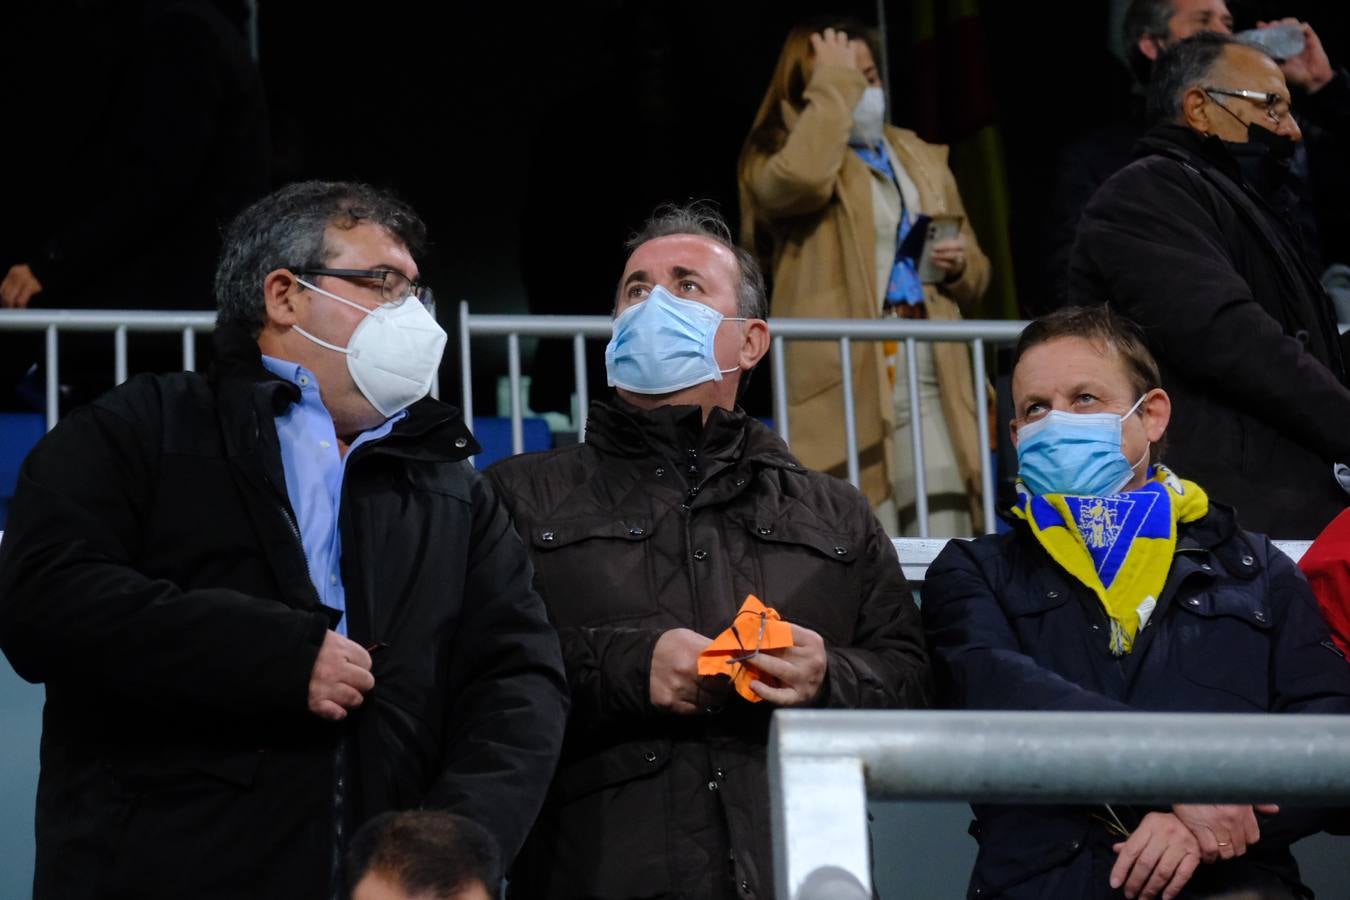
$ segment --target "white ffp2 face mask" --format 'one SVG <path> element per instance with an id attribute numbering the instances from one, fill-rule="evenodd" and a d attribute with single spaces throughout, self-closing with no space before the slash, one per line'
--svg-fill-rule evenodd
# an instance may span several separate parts
<path id="1" fill-rule="evenodd" d="M 882 87 L 868 87 L 852 112 L 853 124 L 850 136 L 850 142 L 863 144 L 873 148 L 880 143 L 884 135 L 885 115 L 885 95 Z"/>
<path id="2" fill-rule="evenodd" d="M 431 314 L 416 297 L 410 296 L 398 304 L 371 309 L 319 288 L 303 279 L 297 279 L 299 283 L 321 295 L 360 310 L 366 316 L 353 332 L 345 348 L 315 337 L 298 326 L 293 326 L 298 333 L 320 346 L 346 355 L 348 370 L 361 393 L 382 416 L 390 417 L 425 396 L 429 391 L 441 359 L 447 336 Z"/>

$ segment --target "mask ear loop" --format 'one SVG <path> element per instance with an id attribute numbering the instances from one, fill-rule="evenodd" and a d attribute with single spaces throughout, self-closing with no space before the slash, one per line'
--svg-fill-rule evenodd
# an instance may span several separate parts
<path id="1" fill-rule="evenodd" d="M 746 322 L 750 320 L 746 317 L 724 317 L 718 322 L 719 328 L 722 323 L 730 321 L 733 322 Z M 719 368 L 719 372 L 724 375 L 729 374 L 733 372 L 740 371 L 740 366 L 735 366 L 725 369 Z"/>
<path id="2" fill-rule="evenodd" d="M 1140 459 L 1131 465 L 1131 470 L 1134 471 L 1141 465 L 1147 463 L 1151 450 L 1152 441 L 1146 441 L 1146 446 L 1143 454 Z M 1122 423 L 1133 415 L 1139 408 L 1147 397 L 1149 392 L 1145 392 L 1136 402 L 1127 413 L 1122 416 Z"/>
<path id="3" fill-rule="evenodd" d="M 314 292 L 354 308 L 364 313 L 368 316 L 378 318 L 376 311 L 368 309 L 361 305 L 320 288 L 302 278 L 297 277 L 296 281 Z M 292 325 L 293 329 L 314 343 L 327 349 L 353 357 L 359 356 L 359 352 L 353 351 L 348 348 L 335 345 L 309 333 L 298 325 Z"/>

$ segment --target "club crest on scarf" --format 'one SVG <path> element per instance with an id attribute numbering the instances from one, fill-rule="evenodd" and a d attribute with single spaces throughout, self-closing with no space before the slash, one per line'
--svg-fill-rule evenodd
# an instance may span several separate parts
<path id="1" fill-rule="evenodd" d="M 1208 512 L 1208 498 L 1199 486 L 1179 478 L 1161 464 L 1152 468 L 1148 482 L 1135 491 L 1103 496 L 1055 494 L 1032 495 L 1019 481 L 1018 503 L 1012 513 L 1027 522 L 1035 538 L 1067 573 L 1095 592 L 1110 620 L 1109 647 L 1117 657 L 1129 652 L 1139 629 L 1148 622 L 1168 573 L 1176 543 L 1177 523 L 1196 520 Z"/>

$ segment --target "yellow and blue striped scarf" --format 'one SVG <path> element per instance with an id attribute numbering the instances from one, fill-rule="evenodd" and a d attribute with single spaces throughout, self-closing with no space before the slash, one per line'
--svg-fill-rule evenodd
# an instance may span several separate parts
<path id="1" fill-rule="evenodd" d="M 1178 477 L 1163 465 L 1153 466 L 1149 480 L 1137 490 L 1108 496 L 1078 496 L 1062 494 L 1033 495 L 1018 481 L 1018 503 L 1011 513 L 1027 522 L 1037 540 L 1063 569 L 1095 593 L 1111 620 L 1110 651 L 1118 657 L 1129 653 L 1137 633 L 1151 613 L 1168 574 L 1175 548 L 1178 522 L 1196 521 L 1209 511 L 1208 495 L 1196 484 Z"/>

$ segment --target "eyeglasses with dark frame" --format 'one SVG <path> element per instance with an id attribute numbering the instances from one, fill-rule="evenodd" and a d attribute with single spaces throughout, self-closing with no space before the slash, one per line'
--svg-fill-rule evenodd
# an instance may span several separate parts
<path id="1" fill-rule="evenodd" d="M 1277 126 L 1290 114 L 1291 110 L 1279 93 L 1273 92 L 1262 92 L 1239 89 L 1228 89 L 1205 85 L 1202 89 L 1207 93 L 1238 97 L 1262 104 L 1266 115 Z M 1284 107 L 1279 109 L 1276 105 Z"/>
<path id="2" fill-rule="evenodd" d="M 384 306 L 398 305 L 410 295 L 419 301 L 424 307 L 431 308 L 433 301 L 431 288 L 411 280 L 405 274 L 393 269 L 358 269 L 307 267 L 289 267 L 295 275 L 328 276 L 349 279 L 366 279 L 380 282 L 379 289 Z"/>

